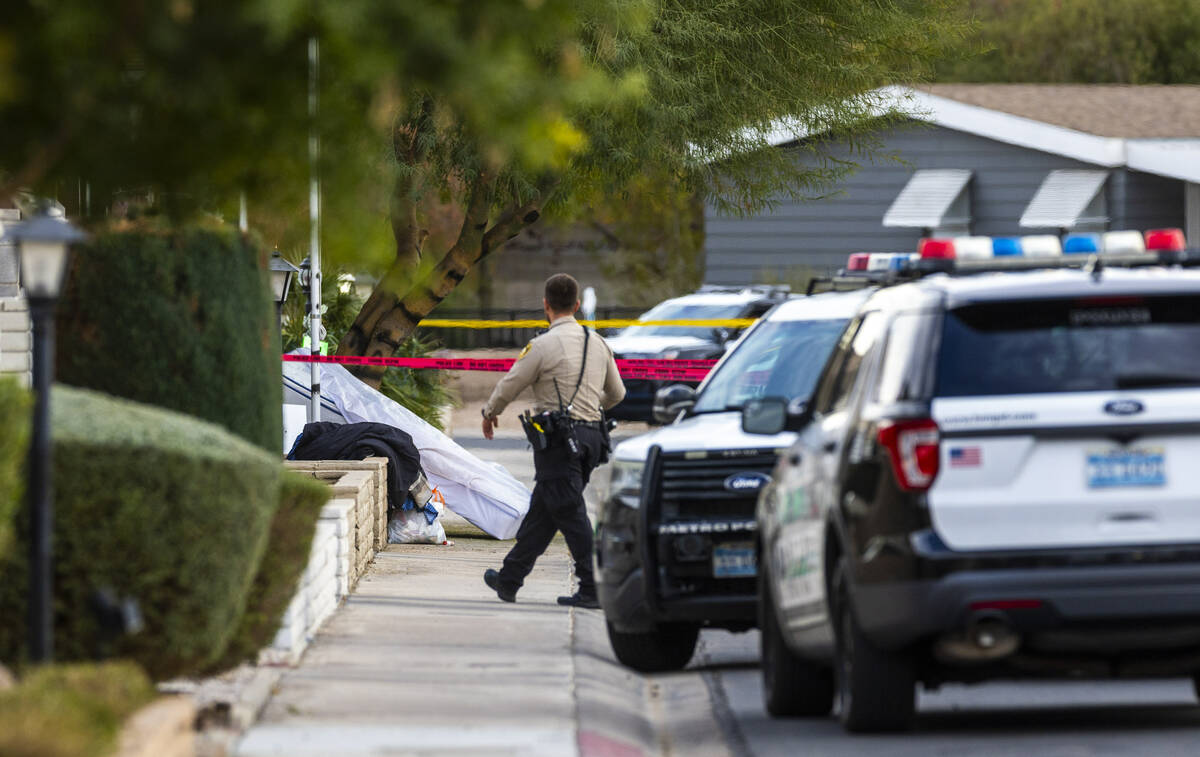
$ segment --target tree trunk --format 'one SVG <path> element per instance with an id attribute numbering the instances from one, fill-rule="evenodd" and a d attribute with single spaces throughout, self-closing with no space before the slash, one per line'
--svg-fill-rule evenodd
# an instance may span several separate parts
<path id="1" fill-rule="evenodd" d="M 402 296 L 399 289 L 385 290 L 386 286 L 411 272 L 411 262 L 398 260 L 380 282 L 338 347 L 337 355 L 391 356 L 424 318 L 460 283 L 477 263 L 540 217 L 541 198 L 504 210 L 490 229 L 487 225 L 494 187 L 494 177 L 482 173 L 471 187 L 466 212 L 458 239 L 436 266 L 409 286 Z M 386 369 L 381 366 L 360 366 L 350 369 L 364 382 L 377 389 Z"/>

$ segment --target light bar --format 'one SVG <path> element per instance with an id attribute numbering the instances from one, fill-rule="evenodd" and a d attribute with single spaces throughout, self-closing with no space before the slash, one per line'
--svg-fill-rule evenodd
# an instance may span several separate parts
<path id="1" fill-rule="evenodd" d="M 1140 231 L 1129 230 L 1111 231 L 1102 234 L 1102 250 L 1107 253 L 1139 253 L 1145 251 L 1144 237 Z"/>
<path id="2" fill-rule="evenodd" d="M 1031 235 L 1022 237 L 1021 241 L 1023 254 L 1028 257 L 1059 257 L 1062 253 L 1062 246 L 1058 236 L 1052 235 Z"/>
<path id="3" fill-rule="evenodd" d="M 1019 256 L 1023 254 L 1022 244 L 1019 237 L 997 237 L 992 239 L 992 253 L 994 257 L 1013 256 Z"/>
<path id="4" fill-rule="evenodd" d="M 919 244 L 918 253 L 921 259 L 953 259 L 957 256 L 953 239 L 940 238 L 922 238 Z"/>
<path id="5" fill-rule="evenodd" d="M 1085 233 L 1069 235 L 1063 242 L 1063 254 L 1095 253 L 1100 251 L 1100 238 L 1098 234 Z"/>
<path id="6" fill-rule="evenodd" d="M 1170 251 L 1180 251 L 1186 249 L 1186 242 L 1182 230 L 1178 228 L 1167 228 L 1163 229 L 1146 230 L 1145 235 L 1145 247 L 1147 251 L 1165 250 Z"/>
<path id="7" fill-rule="evenodd" d="M 869 260 L 870 256 L 869 253 L 854 253 L 849 256 L 846 271 L 864 271 L 868 270 Z"/>
<path id="8" fill-rule="evenodd" d="M 956 259 L 987 259 L 993 257 L 993 243 L 991 237 L 981 236 L 954 237 L 953 242 Z"/>

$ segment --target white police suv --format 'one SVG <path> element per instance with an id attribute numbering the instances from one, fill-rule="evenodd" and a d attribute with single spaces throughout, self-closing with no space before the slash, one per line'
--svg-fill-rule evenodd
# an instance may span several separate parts
<path id="1" fill-rule="evenodd" d="M 1200 678 L 1200 270 L 1177 232 L 1147 232 L 1144 251 L 1076 256 L 971 260 L 948 239 L 925 244 L 912 277 L 876 291 L 851 321 L 803 409 L 786 397 L 747 402 L 743 426 L 773 442 L 784 428 L 799 434 L 759 499 L 764 685 L 768 710 L 775 715 L 829 714 L 836 690 L 842 724 L 855 732 L 905 728 L 914 717 L 915 685 L 1009 677 L 1179 676 Z"/>
<path id="2" fill-rule="evenodd" d="M 697 390 L 679 385 L 663 389 L 679 417 L 669 426 L 628 440 L 615 447 L 606 482 L 601 477 L 597 541 L 599 593 L 615 655 L 623 663 L 640 671 L 681 669 L 692 656 L 701 626 L 745 630 L 756 624 L 755 501 L 781 451 L 795 439 L 791 432 L 768 437 L 746 434 L 740 428 L 740 409 L 746 401 L 771 395 L 806 400 L 822 366 L 853 313 L 866 297 L 866 292 L 816 294 L 783 301 L 756 323 L 715 367 Z"/>

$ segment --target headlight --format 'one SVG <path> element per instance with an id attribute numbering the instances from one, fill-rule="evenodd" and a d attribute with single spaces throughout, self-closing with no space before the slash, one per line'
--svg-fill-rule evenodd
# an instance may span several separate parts
<path id="1" fill-rule="evenodd" d="M 645 465 L 644 461 L 614 460 L 611 466 L 611 475 L 608 490 L 609 496 L 624 505 L 634 508 L 639 507 L 643 473 Z"/>

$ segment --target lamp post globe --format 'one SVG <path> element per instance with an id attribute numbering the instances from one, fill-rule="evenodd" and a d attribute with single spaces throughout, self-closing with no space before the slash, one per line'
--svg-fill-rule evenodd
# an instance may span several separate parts
<path id="1" fill-rule="evenodd" d="M 28 471 L 28 501 L 30 513 L 29 657 L 35 663 L 50 662 L 53 657 L 52 542 L 53 520 L 53 500 L 51 476 L 52 454 L 49 423 L 50 388 L 53 376 L 54 305 L 61 291 L 69 257 L 69 245 L 86 238 L 82 232 L 63 219 L 41 214 L 7 231 L 5 239 L 15 244 L 19 263 L 19 278 L 29 304 L 33 333 L 32 377 L 35 396 Z"/>
<path id="2" fill-rule="evenodd" d="M 270 260 L 270 267 L 271 285 L 277 311 L 277 319 L 281 326 L 282 308 L 287 299 L 294 278 L 300 273 L 300 269 L 282 257 L 277 247 L 272 253 Z"/>

